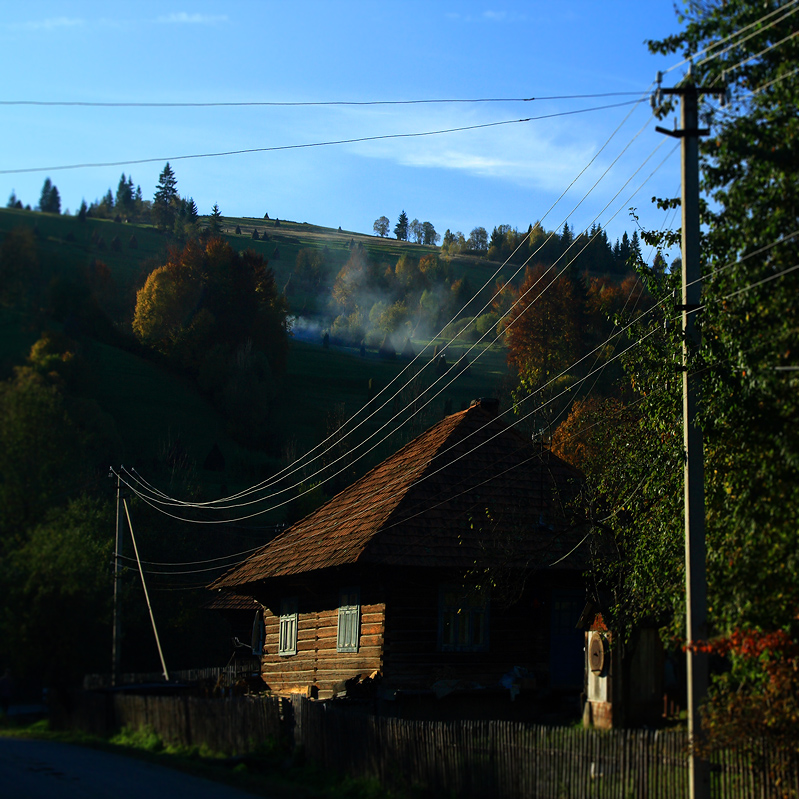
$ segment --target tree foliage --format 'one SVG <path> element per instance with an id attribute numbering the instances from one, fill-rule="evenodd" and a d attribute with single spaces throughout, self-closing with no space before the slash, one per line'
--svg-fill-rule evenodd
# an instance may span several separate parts
<path id="1" fill-rule="evenodd" d="M 373 223 L 373 230 L 379 237 L 386 237 L 388 234 L 390 226 L 390 220 L 385 216 L 381 216 Z"/>
<path id="2" fill-rule="evenodd" d="M 682 32 L 649 45 L 654 52 L 692 56 L 710 51 L 714 55 L 696 60 L 690 80 L 703 87 L 728 86 L 729 103 L 702 102 L 700 126 L 712 131 L 700 144 L 703 299 L 696 318 L 702 341 L 689 352 L 688 369 L 702 378 L 699 413 L 704 442 L 709 628 L 716 642 L 686 642 L 729 658 L 733 670 L 717 680 L 705 710 L 711 745 L 721 746 L 751 734 L 764 735 L 782 748 L 794 751 L 797 704 L 796 648 L 799 638 L 799 588 L 794 577 L 799 564 L 799 456 L 797 354 L 799 272 L 789 271 L 799 263 L 799 188 L 798 45 L 791 16 L 774 14 L 767 25 L 758 22 L 780 4 L 729 0 L 723 3 L 688 3 Z M 681 282 L 680 263 L 665 271 L 661 258 L 648 267 L 640 259 L 640 243 L 635 236 L 614 246 L 614 256 L 637 259 L 640 278 L 659 307 L 638 319 L 628 331 L 620 409 L 604 403 L 593 408 L 576 403 L 566 425 L 556 433 L 555 445 L 568 456 L 570 447 L 593 483 L 594 578 L 615 597 L 605 616 L 622 635 L 644 621 L 661 625 L 668 636 L 684 640 L 684 581 L 682 377 L 675 372 L 683 344 L 673 297 Z M 618 307 L 619 299 L 600 284 L 587 284 L 587 298 L 597 309 Z M 646 234 L 644 240 L 658 244 L 659 236 Z"/>
<path id="3" fill-rule="evenodd" d="M 112 582 L 109 564 L 113 538 L 113 520 L 107 502 L 102 503 L 86 498 L 80 498 L 59 509 L 50 511 L 46 518 L 27 533 L 21 541 L 0 560 L 0 578 L 4 599 L 0 613 L 0 644 L 4 662 L 11 664 L 14 673 L 41 680 L 57 689 L 75 683 L 86 671 L 101 668 L 107 661 L 110 621 L 109 617 Z"/>
<path id="4" fill-rule="evenodd" d="M 539 387 L 568 367 L 575 360 L 578 344 L 578 328 L 577 305 L 572 281 L 566 276 L 557 277 L 553 269 L 539 265 L 526 268 L 524 282 L 520 288 L 518 301 L 507 320 L 506 337 L 509 361 L 518 371 L 520 383 L 525 390 L 530 391 Z"/>
<path id="5" fill-rule="evenodd" d="M 133 324 L 134 331 L 141 340 L 190 369 L 197 369 L 209 350 L 216 344 L 234 348 L 250 338 L 256 348 L 266 355 L 275 370 L 281 371 L 284 365 L 287 346 L 287 325 L 284 298 L 277 291 L 273 274 L 262 255 L 249 251 L 238 253 L 227 243 L 215 237 L 203 245 L 191 239 L 182 251 L 172 250 L 167 263 L 153 271 L 138 294 Z"/>
<path id="6" fill-rule="evenodd" d="M 177 179 L 168 161 L 159 176 L 153 201 L 152 212 L 156 225 L 163 229 L 169 229 L 173 227 L 177 211 L 177 205 L 179 197 L 177 190 Z"/>
<path id="7" fill-rule="evenodd" d="M 409 223 L 407 215 L 403 209 L 394 228 L 395 235 L 398 240 L 407 241 L 409 233 Z"/>
<path id="8" fill-rule="evenodd" d="M 57 188 L 48 176 L 45 180 L 42 190 L 38 207 L 40 211 L 48 213 L 60 214 L 61 208 L 61 204 L 60 195 Z"/>

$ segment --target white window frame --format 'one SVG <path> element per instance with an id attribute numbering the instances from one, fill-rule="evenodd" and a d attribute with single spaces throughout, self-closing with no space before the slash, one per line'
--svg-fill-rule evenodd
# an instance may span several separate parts
<path id="1" fill-rule="evenodd" d="M 337 629 L 337 652 L 344 653 L 355 653 L 359 652 L 360 632 L 360 589 L 356 587 L 340 589 Z"/>
<path id="2" fill-rule="evenodd" d="M 278 655 L 283 656 L 287 656 L 296 655 L 297 651 L 298 629 L 298 597 L 289 597 L 280 600 L 279 631 Z"/>
<path id="3" fill-rule="evenodd" d="M 457 584 L 441 584 L 439 591 L 439 634 L 438 638 L 439 650 L 445 652 L 482 652 L 489 650 L 489 591 L 485 589 L 469 589 Z"/>

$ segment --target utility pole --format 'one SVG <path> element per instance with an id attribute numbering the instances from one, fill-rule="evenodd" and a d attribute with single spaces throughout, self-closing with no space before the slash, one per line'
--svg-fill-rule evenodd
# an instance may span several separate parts
<path id="1" fill-rule="evenodd" d="M 121 486 L 121 477 L 117 473 L 116 520 L 116 527 L 114 561 L 113 619 L 112 658 L 112 668 L 111 673 L 113 687 L 119 683 L 120 677 L 121 647 L 121 618 L 120 597 L 121 563 L 122 545 L 125 521 L 122 512 L 122 503 L 124 499 Z"/>
<path id="2" fill-rule="evenodd" d="M 698 128 L 698 98 L 701 93 L 719 93 L 719 89 L 706 89 L 690 85 L 690 72 L 687 84 L 677 88 L 657 89 L 659 93 L 677 95 L 681 98 L 681 130 L 671 131 L 658 127 L 659 132 L 681 138 L 682 218 L 682 300 L 681 304 L 683 341 L 681 370 L 683 378 L 684 475 L 686 607 L 688 732 L 691 746 L 690 759 L 690 799 L 710 799 L 710 774 L 709 763 L 697 755 L 695 745 L 702 737 L 699 707 L 708 691 L 708 656 L 693 646 L 708 639 L 703 447 L 702 432 L 696 422 L 700 377 L 689 372 L 691 353 L 699 346 L 699 336 L 695 324 L 696 311 L 700 308 L 701 290 L 698 141 L 700 136 L 709 134 L 709 130 Z"/>

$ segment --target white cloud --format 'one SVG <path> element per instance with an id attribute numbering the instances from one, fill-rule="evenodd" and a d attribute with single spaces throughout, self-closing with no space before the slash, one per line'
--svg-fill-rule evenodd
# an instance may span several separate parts
<path id="1" fill-rule="evenodd" d="M 354 151 L 365 157 L 388 160 L 403 166 L 451 170 L 478 177 L 498 179 L 519 185 L 553 191 L 560 188 L 573 177 L 576 165 L 584 165 L 597 150 L 592 136 L 578 135 L 552 120 L 546 128 L 536 130 L 536 123 L 525 123 L 411 139 L 397 139 L 359 144 Z M 405 119 L 395 121 L 396 128 L 413 129 L 420 131 L 456 127 L 447 123 L 447 119 L 423 112 L 416 115 L 415 123 Z M 381 126 L 385 131 L 391 123 L 386 121 Z"/>
<path id="2" fill-rule="evenodd" d="M 228 22 L 228 15 L 208 15 L 196 13 L 191 14 L 184 12 L 178 12 L 167 15 L 158 17 L 157 22 L 168 24 L 197 24 L 204 25 Z"/>

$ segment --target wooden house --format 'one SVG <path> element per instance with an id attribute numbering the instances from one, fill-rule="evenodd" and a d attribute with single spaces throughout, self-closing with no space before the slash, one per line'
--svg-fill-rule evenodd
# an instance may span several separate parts
<path id="1" fill-rule="evenodd" d="M 568 507 L 582 476 L 577 470 L 506 425 L 497 415 L 496 400 L 477 400 L 470 408 L 443 419 L 214 583 L 210 588 L 253 597 L 263 609 L 264 639 L 261 673 L 266 686 L 279 693 L 299 692 L 322 699 L 340 695 L 371 679 L 385 700 L 415 692 L 441 695 L 456 689 L 485 689 L 501 686 L 512 695 L 521 690 L 545 692 L 564 688 L 579 694 L 583 687 L 583 633 L 576 625 L 586 600 L 581 571 L 587 530 L 570 525 Z"/>

